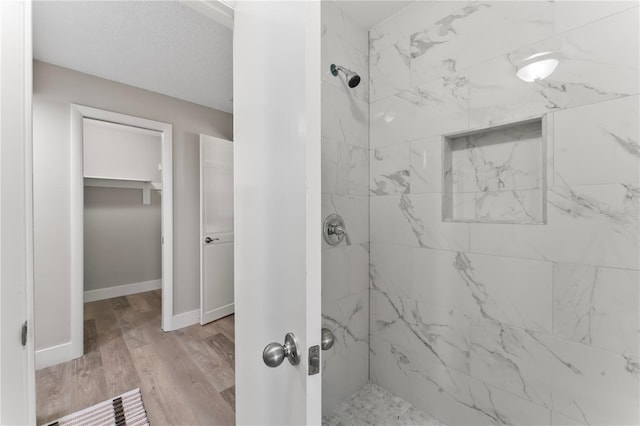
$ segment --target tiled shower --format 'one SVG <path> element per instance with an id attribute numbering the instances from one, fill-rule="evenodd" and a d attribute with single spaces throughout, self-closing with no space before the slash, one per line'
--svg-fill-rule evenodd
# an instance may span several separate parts
<path id="1" fill-rule="evenodd" d="M 322 2 L 322 152 L 323 216 L 336 212 L 344 218 L 353 244 L 323 247 L 323 324 L 336 334 L 336 346 L 324 353 L 323 412 L 326 416 L 367 383 L 375 384 L 445 424 L 589 425 L 640 424 L 640 265 L 639 8 L 637 2 L 561 1 L 416 1 L 372 28 L 359 28 L 334 0 Z M 525 83 L 516 74 L 535 54 L 557 60 L 557 68 L 545 79 Z M 332 62 L 359 72 L 363 82 L 353 90 L 328 72 Z"/>

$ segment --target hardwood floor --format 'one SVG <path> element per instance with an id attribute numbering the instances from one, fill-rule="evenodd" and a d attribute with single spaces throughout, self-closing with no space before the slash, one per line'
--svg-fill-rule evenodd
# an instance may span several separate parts
<path id="1" fill-rule="evenodd" d="M 160 330 L 161 292 L 157 290 L 128 296 L 88 303 L 84 307 L 84 354 L 81 358 L 36 371 L 37 413 L 38 424 L 42 424 L 139 387 L 151 425 L 231 425 L 235 422 L 234 352 L 234 316 L 228 316 L 205 326 L 195 325 L 177 331 L 165 333 Z"/>

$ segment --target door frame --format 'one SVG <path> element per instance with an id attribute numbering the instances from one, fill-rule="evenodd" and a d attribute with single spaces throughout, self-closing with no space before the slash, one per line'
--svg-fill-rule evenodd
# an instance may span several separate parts
<path id="1" fill-rule="evenodd" d="M 311 266 L 311 279 L 317 283 L 313 291 L 307 295 L 307 300 L 319 300 L 320 292 L 320 287 L 319 283 L 320 279 L 320 269 L 319 265 L 312 261 L 313 256 L 320 254 L 320 237 L 317 230 L 317 227 L 313 226 L 307 229 L 307 234 L 318 239 L 318 243 L 317 247 L 313 247 L 313 251 L 307 254 L 307 266 Z M 167 305 L 169 293 L 172 297 L 173 289 L 173 285 L 169 286 L 163 285 L 163 329 L 170 327 L 171 318 L 167 316 L 172 312 L 172 305 L 168 306 L 169 309 L 165 309 Z M 317 98 L 319 98 L 320 84 L 320 78 L 319 55 L 316 59 L 315 56 L 312 60 L 314 66 L 308 69 L 312 71 L 309 77 L 317 78 L 317 87 L 314 86 L 312 89 L 307 88 L 307 90 L 312 90 Z M 319 313 L 317 320 L 312 324 L 307 324 L 306 327 L 308 336 L 312 336 L 306 344 L 319 344 L 319 332 L 318 332 L 320 324 Z M 320 417 L 320 404 L 311 404 L 307 401 L 307 409 L 309 410 L 307 414 L 308 423 L 319 423 Z M 317 222 L 319 225 L 320 213 L 320 205 L 319 190 L 317 196 L 307 204 L 307 211 L 314 211 L 313 218 L 310 222 Z M 319 122 L 320 110 L 319 105 L 312 105 L 312 114 L 318 119 L 310 121 L 311 129 L 305 129 L 312 133 L 317 133 L 319 136 Z M 308 42 L 308 47 L 315 49 L 319 52 L 320 42 L 320 32 L 318 31 Z M 240 364 L 245 366 L 246 370 L 243 372 L 248 382 L 244 384 L 250 385 L 250 371 L 253 367 L 255 354 L 251 353 L 251 362 L 246 364 Z M 25 14 L 23 22 L 28 33 L 28 40 L 31 41 L 31 20 L 30 7 L 28 7 L 29 13 Z M 306 389 L 306 391 L 312 394 L 308 396 L 312 399 L 319 402 L 320 394 L 320 390 L 319 386 L 314 386 Z M 27 92 L 28 90 L 27 98 L 28 102 L 26 115 L 30 121 L 31 95 L 31 88 L 29 83 L 22 81 Z M 317 146 L 316 146 L 307 153 L 307 162 L 317 154 L 317 165 L 319 165 L 320 145 L 318 140 Z M 25 59 L 28 63 L 27 68 L 31 69 L 32 58 L 31 45 L 27 46 L 19 46 L 26 50 L 25 55 Z M 35 423 L 36 408 L 35 405 L 35 397 L 29 403 L 29 418 L 34 419 L 28 423 Z M 79 192 L 72 192 L 72 199 L 77 205 L 78 199 L 82 202 L 80 204 L 82 207 L 83 201 L 83 192 L 81 189 Z M 319 170 L 310 178 L 311 183 L 319 189 L 320 182 Z M 173 236 L 171 232 L 170 234 L 165 235 L 165 245 L 173 247 Z M 236 418 L 238 417 L 238 413 L 247 410 L 251 411 L 251 407 L 247 406 L 238 407 L 236 414 Z M 78 247 L 82 248 L 82 227 L 73 236 L 76 238 L 80 237 L 80 246 Z M 33 303 L 32 283 L 30 283 L 31 287 L 28 291 L 32 293 L 27 295 L 28 302 L 29 304 Z M 74 309 L 82 308 L 82 299 L 78 298 L 81 302 L 72 307 L 72 315 Z M 29 344 L 33 349 L 33 334 L 29 332 Z M 25 144 L 30 142 L 30 133 L 31 129 L 30 128 L 28 134 L 24 139 Z M 198 0 L 202 3 L 207 3 L 212 2 L 216 3 L 220 0 Z M 75 161 L 80 160 L 80 172 L 82 165 L 82 159 L 81 155 L 76 158 L 74 157 Z M 315 379 L 316 384 L 320 383 L 321 376 L 319 374 Z M 173 281 L 173 274 L 168 274 L 162 274 Z M 168 212 L 170 216 L 164 216 L 163 221 L 172 216 L 172 211 Z M 30 368 L 30 373 L 33 374 L 34 370 L 33 363 Z M 31 170 L 32 165 L 30 163 L 27 167 L 27 171 Z M 163 188 L 164 191 L 171 190 L 170 185 L 166 188 Z M 76 183 L 74 177 L 72 173 L 72 184 Z M 173 262 L 173 258 L 170 257 L 166 260 Z M 246 386 L 242 391 L 249 390 Z M 314 5 L 317 7 L 317 11 L 319 11 L 319 5 Z M 163 196 L 170 195 L 163 192 Z M 73 169 L 72 172 L 75 173 L 77 169 Z M 2 336 L 4 344 L 5 337 L 6 336 Z M 236 351 L 236 359 L 238 356 L 238 351 Z M 319 15 L 315 18 L 319 21 Z M 82 251 L 80 248 L 80 255 L 82 256 Z M 72 162 L 75 167 L 79 166 Z M 24 3 L 30 4 L 30 2 L 26 1 Z M 75 126 L 75 130 L 77 133 L 77 126 Z M 169 132 L 169 138 L 171 137 L 171 132 Z M 314 22 L 314 24 L 319 24 L 319 22 Z M 78 115 L 82 116 L 78 110 Z M 165 322 L 165 317 L 169 320 Z M 167 292 L 164 292 L 166 286 Z M 75 191 L 78 189 L 74 186 Z M 75 204 L 70 207 L 74 208 Z M 82 310 L 78 313 L 82 314 Z M 82 337 L 82 333 L 80 333 L 80 337 Z M 4 402 L 4 398 L 2 398 L 2 402 Z M 74 194 L 77 196 L 74 199 Z M 82 278 L 82 273 L 79 277 Z M 77 180 L 81 183 L 83 181 Z M 82 350 L 82 343 L 80 347 Z M 82 121 L 80 118 L 80 124 Z M 28 189 L 28 195 L 30 194 Z M 74 225 L 72 222 L 72 228 Z M 172 244 L 166 244 L 170 242 Z M 75 278 L 78 278 L 76 274 Z M 31 384 L 34 385 L 33 381 Z M 275 388 L 270 388 L 271 390 Z"/>
<path id="2" fill-rule="evenodd" d="M 0 99 L 4 108 L 0 117 L 1 156 L 11 167 L 1 169 L 0 178 L 7 182 L 2 192 L 0 215 L 7 231 L 2 234 L 2 246 L 7 245 L 0 256 L 1 277 L 0 334 L 0 423 L 15 424 L 36 424 L 35 359 L 34 342 L 33 195 L 32 90 L 33 71 L 32 40 L 32 2 L 28 1 L 0 3 Z M 26 322 L 27 328 L 25 346 L 21 345 L 20 336 L 22 325 Z"/>
<path id="3" fill-rule="evenodd" d="M 76 104 L 71 104 L 71 218 L 71 350 L 74 358 L 83 355 L 84 255 L 84 228 L 84 217 L 83 134 L 83 119 L 86 118 L 161 132 L 162 148 L 162 193 L 161 200 L 162 244 L 162 322 L 161 326 L 164 331 L 173 331 L 173 171 L 172 124 Z"/>

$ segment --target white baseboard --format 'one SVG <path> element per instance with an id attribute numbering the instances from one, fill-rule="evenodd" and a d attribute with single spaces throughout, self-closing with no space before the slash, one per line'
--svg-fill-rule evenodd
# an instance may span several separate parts
<path id="1" fill-rule="evenodd" d="M 186 327 L 191 325 L 200 323 L 200 309 L 195 310 L 175 315 L 172 317 L 171 322 L 165 329 L 164 331 L 171 331 Z"/>
<path id="2" fill-rule="evenodd" d="M 136 283 L 122 285 L 100 289 L 85 291 L 84 294 L 84 302 L 90 302 L 134 294 L 149 291 L 160 289 L 162 288 L 162 279 L 154 280 Z"/>
<path id="3" fill-rule="evenodd" d="M 206 324 L 231 314 L 234 313 L 234 303 L 229 304 L 209 311 L 204 314 L 201 320 L 201 324 Z"/>
<path id="4" fill-rule="evenodd" d="M 48 348 L 41 349 L 35 351 L 35 363 L 36 369 L 39 369 L 65 362 L 82 356 L 82 353 L 74 353 L 74 349 L 71 341 L 63 344 L 58 345 Z"/>

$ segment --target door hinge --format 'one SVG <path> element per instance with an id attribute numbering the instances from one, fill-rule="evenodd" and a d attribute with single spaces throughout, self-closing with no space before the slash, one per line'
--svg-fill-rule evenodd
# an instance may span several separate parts
<path id="1" fill-rule="evenodd" d="M 22 346 L 26 346 L 27 342 L 28 326 L 28 324 L 26 320 L 22 326 L 22 330 L 21 337 Z"/>

